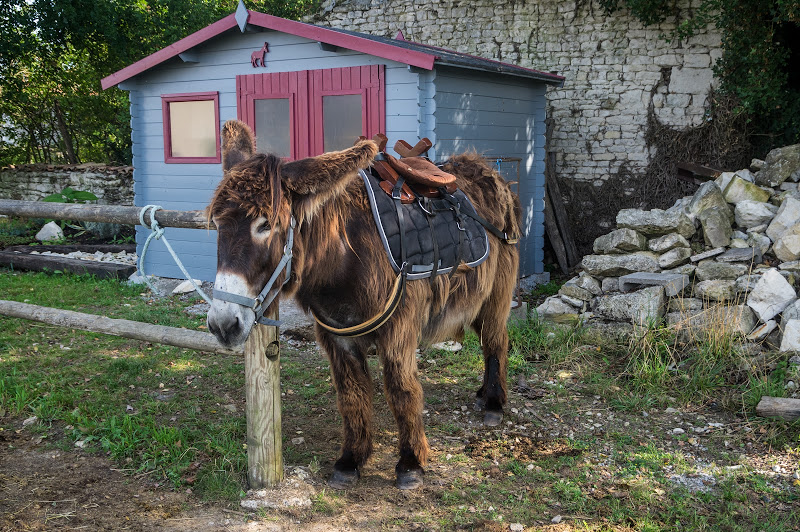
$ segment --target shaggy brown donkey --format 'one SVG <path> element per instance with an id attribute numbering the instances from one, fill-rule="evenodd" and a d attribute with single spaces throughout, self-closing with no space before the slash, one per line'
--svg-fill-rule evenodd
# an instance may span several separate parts
<path id="1" fill-rule="evenodd" d="M 365 187 L 356 172 L 369 166 L 377 151 L 374 141 L 363 141 L 351 148 L 289 163 L 274 156 L 254 153 L 253 135 L 244 123 L 233 121 L 225 124 L 223 132 L 224 176 L 207 211 L 218 228 L 218 271 L 214 289 L 254 299 L 276 269 L 292 232 L 293 255 L 289 280 L 282 270 L 274 286 L 287 296 L 293 295 L 305 311 L 313 313 L 320 321 L 338 328 L 359 324 L 382 312 L 397 276 L 388 262 L 371 213 Z M 477 399 L 486 407 L 485 424 L 496 425 L 501 421 L 506 389 L 508 336 L 506 324 L 518 271 L 518 250 L 489 234 L 490 256 L 474 269 L 462 265 L 452 277 L 440 274 L 432 284 L 429 279 L 408 281 L 404 299 L 390 319 L 374 332 L 353 339 L 336 336 L 317 325 L 317 340 L 329 358 L 344 428 L 344 441 L 330 484 L 339 489 L 354 484 L 372 451 L 372 383 L 367 364 L 367 353 L 376 351 L 383 365 L 385 393 L 398 427 L 400 459 L 396 467 L 398 487 L 405 489 L 420 487 L 429 449 L 423 426 L 423 395 L 417 372 L 415 347 L 449 338 L 462 339 L 465 326 L 471 326 L 480 337 L 486 368 Z M 479 215 L 509 234 L 519 234 L 519 203 L 502 178 L 475 153 L 453 157 L 443 169 L 457 176 L 457 184 L 473 202 Z M 208 327 L 226 346 L 244 342 L 256 317 L 248 306 L 215 299 L 208 316 Z"/>

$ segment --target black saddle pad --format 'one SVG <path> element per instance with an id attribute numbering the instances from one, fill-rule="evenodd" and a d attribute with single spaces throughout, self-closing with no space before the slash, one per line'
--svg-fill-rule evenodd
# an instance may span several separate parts
<path id="1" fill-rule="evenodd" d="M 462 214 L 460 222 L 452 205 L 444 199 L 433 199 L 427 206 L 434 215 L 428 215 L 418 202 L 402 205 L 408 269 L 408 279 L 429 278 L 433 270 L 434 252 L 434 241 L 438 245 L 439 263 L 437 274 L 450 272 L 458 259 L 470 266 L 476 266 L 488 258 L 489 244 L 485 228 L 470 216 Z M 399 273 L 402 265 L 400 246 L 401 234 L 395 202 L 379 187 L 380 179 L 367 170 L 359 172 L 365 184 L 378 231 L 393 269 Z M 453 195 L 461 212 L 475 213 L 475 209 L 464 193 L 458 189 Z"/>

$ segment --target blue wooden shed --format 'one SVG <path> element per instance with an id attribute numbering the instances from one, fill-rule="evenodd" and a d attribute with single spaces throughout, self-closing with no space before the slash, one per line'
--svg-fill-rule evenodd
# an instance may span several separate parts
<path id="1" fill-rule="evenodd" d="M 564 78 L 552 74 L 404 40 L 401 35 L 394 39 L 301 23 L 251 11 L 240 2 L 237 12 L 101 80 L 103 89 L 116 86 L 130 93 L 135 204 L 157 204 L 166 209 L 187 210 L 204 209 L 221 177 L 220 128 L 226 120 L 239 118 L 255 129 L 258 150 L 296 159 L 350 146 L 358 135 L 387 134 L 391 147 L 398 138 L 413 143 L 426 136 L 434 143 L 429 155 L 435 161 L 473 148 L 495 162 L 508 180 L 517 181 L 523 209 L 522 276 L 542 274 L 544 236 L 545 92 L 548 85 L 561 85 Z M 169 228 L 169 240 L 194 277 L 212 281 L 216 272 L 216 232 Z M 147 253 L 146 273 L 169 277 L 182 277 L 168 252 L 156 244 Z M 147 232 L 138 228 L 139 253 Z"/>

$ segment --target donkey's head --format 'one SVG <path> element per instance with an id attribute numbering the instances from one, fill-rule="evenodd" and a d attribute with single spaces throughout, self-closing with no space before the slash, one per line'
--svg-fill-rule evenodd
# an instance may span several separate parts
<path id="1" fill-rule="evenodd" d="M 287 245 L 292 240 L 295 226 L 299 227 L 311 220 L 316 212 L 332 199 L 342 193 L 359 168 L 366 168 L 377 153 L 377 146 L 371 141 L 362 142 L 350 149 L 292 162 L 285 162 L 273 155 L 255 154 L 254 137 L 247 125 L 238 121 L 228 121 L 222 130 L 223 166 L 224 176 L 208 208 L 208 214 L 217 227 L 218 263 L 215 284 L 215 298 L 208 315 L 208 329 L 226 346 L 243 343 L 257 318 L 256 311 L 252 308 L 272 277 L 277 274 L 266 296 L 267 300 L 291 279 L 286 278 L 286 256 L 292 254 Z"/>

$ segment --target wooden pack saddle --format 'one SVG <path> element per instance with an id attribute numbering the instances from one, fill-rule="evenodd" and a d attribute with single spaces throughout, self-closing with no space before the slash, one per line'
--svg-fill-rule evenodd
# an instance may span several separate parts
<path id="1" fill-rule="evenodd" d="M 382 180 L 380 187 L 391 197 L 401 176 L 403 181 L 399 191 L 401 202 L 406 204 L 414 202 L 417 196 L 421 196 L 429 198 L 441 198 L 441 188 L 452 194 L 457 190 L 455 176 L 443 171 L 424 156 L 433 145 L 428 138 L 423 138 L 413 147 L 403 140 L 398 140 L 393 149 L 401 156 L 399 160 L 386 152 L 387 137 L 379 133 L 372 138 L 379 146 L 379 153 L 374 162 L 373 167 Z"/>

